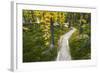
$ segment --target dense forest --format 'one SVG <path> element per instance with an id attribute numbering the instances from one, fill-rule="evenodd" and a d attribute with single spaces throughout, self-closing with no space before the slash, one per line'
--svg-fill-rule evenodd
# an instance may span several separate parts
<path id="1" fill-rule="evenodd" d="M 73 28 L 77 29 L 76 30 L 72 35 L 68 41 L 69 41 L 70 52 L 71 54 L 72 60 L 90 59 L 91 57 L 91 14 L 89 13 L 69 12 L 49 11 L 31 10 L 23 10 L 23 20 L 22 18 L 23 22 L 22 24 L 23 28 L 23 46 L 23 62 L 30 62 L 51 61 L 55 61 L 57 57 L 58 52 L 60 48 L 59 40 L 61 37 L 63 35 L 68 32 Z"/>

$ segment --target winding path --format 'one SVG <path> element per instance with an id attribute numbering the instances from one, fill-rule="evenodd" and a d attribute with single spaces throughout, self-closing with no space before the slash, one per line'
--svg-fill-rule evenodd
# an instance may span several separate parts
<path id="1" fill-rule="evenodd" d="M 61 37 L 59 41 L 60 43 L 59 42 L 60 47 L 57 57 L 56 61 L 57 60 L 58 61 L 71 60 L 70 50 L 69 46 L 69 42 L 68 41 L 71 36 L 73 33 L 73 31 L 74 33 L 76 29 L 74 28 L 73 28 L 68 32 L 66 33 L 62 36 Z"/>

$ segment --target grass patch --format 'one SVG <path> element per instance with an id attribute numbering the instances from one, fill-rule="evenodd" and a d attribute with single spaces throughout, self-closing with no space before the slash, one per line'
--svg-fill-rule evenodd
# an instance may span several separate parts
<path id="1" fill-rule="evenodd" d="M 90 38 L 87 34 L 79 34 L 79 30 L 78 30 L 76 31 L 75 31 L 69 40 L 69 43 L 71 55 L 73 60 L 77 60 L 86 59 L 90 59 L 91 57 L 91 45 L 90 41 L 91 43 Z M 89 37 L 86 37 L 87 36 Z"/>

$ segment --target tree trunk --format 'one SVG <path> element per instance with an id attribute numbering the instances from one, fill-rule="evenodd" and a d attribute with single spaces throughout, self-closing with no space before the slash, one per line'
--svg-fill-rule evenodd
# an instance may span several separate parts
<path id="1" fill-rule="evenodd" d="M 50 21 L 50 25 L 51 35 L 51 48 L 54 48 L 54 28 L 53 23 L 53 19 L 51 17 Z"/>

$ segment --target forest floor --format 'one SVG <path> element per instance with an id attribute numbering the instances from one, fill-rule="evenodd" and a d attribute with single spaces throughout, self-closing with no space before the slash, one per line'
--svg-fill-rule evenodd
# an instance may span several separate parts
<path id="1" fill-rule="evenodd" d="M 71 56 L 70 51 L 69 42 L 68 41 L 71 36 L 76 30 L 75 28 L 71 28 L 71 30 L 60 37 L 59 43 L 60 41 L 59 46 L 60 44 L 59 51 L 57 57 L 56 61 L 57 60 L 58 61 L 71 60 Z"/>

